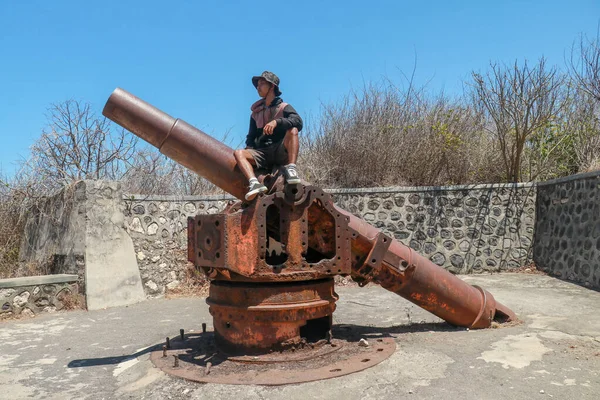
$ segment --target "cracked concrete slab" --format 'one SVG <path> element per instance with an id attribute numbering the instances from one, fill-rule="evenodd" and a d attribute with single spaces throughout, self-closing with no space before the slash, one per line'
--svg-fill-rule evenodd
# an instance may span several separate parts
<path id="1" fill-rule="evenodd" d="M 82 311 L 45 315 L 27 320 L 0 322 L 0 383 L 2 398 L 93 399 L 191 399 L 214 398 L 259 399 L 403 399 L 522 399 L 550 397 L 561 399 L 597 399 L 600 388 L 600 293 L 570 283 L 539 275 L 503 274 L 460 277 L 467 282 L 485 287 L 500 301 L 514 310 L 524 322 L 519 325 L 474 331 L 453 327 L 397 296 L 378 287 L 337 287 L 340 297 L 333 321 L 351 328 L 387 334 L 395 338 L 398 349 L 389 359 L 370 369 L 334 379 L 280 387 L 198 384 L 165 375 L 149 362 L 149 352 L 161 346 L 166 336 L 176 336 L 182 327 L 187 331 L 200 330 L 202 321 L 212 325 L 207 306 L 202 298 L 152 300 L 124 307 L 86 312 Z"/>

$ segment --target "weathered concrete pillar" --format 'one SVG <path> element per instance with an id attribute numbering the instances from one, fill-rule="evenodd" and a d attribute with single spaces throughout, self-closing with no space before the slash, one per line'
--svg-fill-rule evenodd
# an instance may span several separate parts
<path id="1" fill-rule="evenodd" d="M 86 181 L 86 226 L 85 231 L 86 243 L 85 250 L 86 268 L 85 272 L 87 305 L 90 310 L 131 304 L 144 300 L 145 298 L 132 240 L 124 228 L 124 219 L 121 187 L 119 183 L 106 181 Z"/>

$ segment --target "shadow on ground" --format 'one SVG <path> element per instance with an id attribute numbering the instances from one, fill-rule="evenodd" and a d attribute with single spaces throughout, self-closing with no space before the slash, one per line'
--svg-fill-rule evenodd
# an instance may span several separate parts
<path id="1" fill-rule="evenodd" d="M 464 328 L 457 327 L 444 322 L 436 323 L 414 323 L 389 327 L 384 327 L 366 326 L 350 324 L 344 324 L 334 325 L 332 328 L 333 337 L 351 342 L 357 342 L 361 339 L 372 339 L 386 337 L 394 337 L 401 334 L 432 331 L 443 332 L 464 331 Z M 102 357 L 100 358 L 78 359 L 70 361 L 67 366 L 71 368 L 91 367 L 109 365 L 115 365 L 157 351 L 162 350 L 164 343 L 159 343 L 134 353 L 127 355 Z M 174 338 L 170 340 L 175 346 L 177 338 Z M 193 338 L 199 338 L 200 336 L 196 334 Z M 200 341 L 196 345 L 201 346 Z M 211 338 L 214 336 L 210 333 Z M 216 365 L 214 361 L 212 365 Z"/>

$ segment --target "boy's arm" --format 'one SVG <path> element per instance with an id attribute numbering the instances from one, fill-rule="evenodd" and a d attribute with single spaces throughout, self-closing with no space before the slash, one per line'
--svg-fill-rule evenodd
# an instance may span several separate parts
<path id="1" fill-rule="evenodd" d="M 292 106 L 287 104 L 283 111 L 283 118 L 276 119 L 277 127 L 282 126 L 286 131 L 294 127 L 301 131 L 303 126 L 303 122 L 300 116 Z"/>
<path id="2" fill-rule="evenodd" d="M 250 149 L 254 148 L 255 139 L 257 135 L 257 129 L 255 120 L 251 117 L 250 120 L 250 125 L 248 134 L 246 138 L 246 149 Z"/>

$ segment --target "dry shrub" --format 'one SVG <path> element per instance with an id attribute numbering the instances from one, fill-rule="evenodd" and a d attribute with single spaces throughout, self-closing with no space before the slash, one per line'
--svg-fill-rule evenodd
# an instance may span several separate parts
<path id="1" fill-rule="evenodd" d="M 86 305 L 85 296 L 81 294 L 77 293 L 68 292 L 68 293 L 64 295 L 59 299 L 63 305 L 62 310 L 77 310 L 86 309 Z"/>
<path id="2" fill-rule="evenodd" d="M 492 321 L 491 326 L 489 326 L 493 329 L 508 328 L 519 326 L 524 324 L 524 320 L 522 320 L 517 319 L 509 322 L 502 322 Z"/>
<path id="3" fill-rule="evenodd" d="M 598 171 L 600 170 L 600 157 L 594 160 L 593 160 L 585 170 L 585 172 L 589 172 Z"/>
<path id="4" fill-rule="evenodd" d="M 22 274 L 44 274 L 44 268 L 19 265 L 19 253 L 26 221 L 33 214 L 45 214 L 43 209 L 47 199 L 63 189 L 82 179 L 119 179 L 127 169 L 127 160 L 135 153 L 138 138 L 118 128 L 105 118 L 96 114 L 89 103 L 71 100 L 50 105 L 48 110 L 47 125 L 43 130 L 40 137 L 32 144 L 30 157 L 22 162 L 18 172 L 10 179 L 3 177 L 0 181 L 0 215 L 2 222 L 0 229 L 0 277 L 24 276 Z"/>
<path id="5" fill-rule="evenodd" d="M 516 268 L 508 269 L 507 268 L 506 272 L 515 273 L 519 273 L 535 275 L 547 275 L 547 273 L 542 270 L 538 268 L 534 261 L 532 261 L 529 263 Z"/>
<path id="6" fill-rule="evenodd" d="M 427 94 L 424 89 L 416 90 L 411 86 L 404 91 L 387 82 L 379 84 L 370 84 L 344 98 L 340 103 L 323 106 L 322 114 L 317 124 L 309 124 L 302 137 L 300 165 L 307 180 L 319 185 L 329 187 L 366 187 L 404 185 L 429 185 L 460 184 L 495 181 L 500 176 L 494 142 L 483 128 L 483 120 L 474 108 L 440 94 L 435 96 Z"/>
<path id="7" fill-rule="evenodd" d="M 207 297 L 209 290 L 209 281 L 203 273 L 196 270 L 192 264 L 189 263 L 185 271 L 185 277 L 176 288 L 171 289 L 167 288 L 165 293 L 165 297 L 170 298 L 195 297 Z"/>
<path id="8" fill-rule="evenodd" d="M 528 142 L 524 152 L 522 169 L 524 177 L 531 181 L 543 181 L 570 175 L 577 173 L 592 171 L 600 156 L 600 103 L 586 92 L 575 87 L 574 82 L 570 81 L 563 88 L 560 111 L 553 116 L 547 125 L 536 131 Z"/>
<path id="9" fill-rule="evenodd" d="M 142 195 L 190 195 L 213 194 L 220 194 L 224 193 L 221 189 L 204 178 L 198 175 L 172 160 L 167 158 L 154 149 L 141 148 L 131 157 L 129 168 L 123 176 L 121 180 L 123 186 L 123 190 L 127 193 Z"/>
<path id="10" fill-rule="evenodd" d="M 0 315 L 0 322 L 5 321 L 19 320 L 22 319 L 26 318 L 30 318 L 31 317 L 26 315 L 20 314 L 14 314 L 11 312 L 6 312 L 1 314 Z"/>
<path id="11" fill-rule="evenodd" d="M 139 144 L 128 161 L 128 167 L 121 179 L 125 193 L 145 195 L 190 195 L 221 194 L 225 192 L 209 181 L 163 155 L 151 146 Z M 216 139 L 231 146 L 232 144 L 228 131 L 216 137 Z"/>
<path id="12" fill-rule="evenodd" d="M 0 225 L 0 278 L 8 278 L 15 277 L 16 269 L 19 258 L 19 253 L 25 222 L 25 211 L 23 205 L 27 202 L 26 193 L 16 190 L 3 180 L 0 190 L 0 218 L 2 222 Z M 31 266 L 27 266 L 29 270 Z"/>

